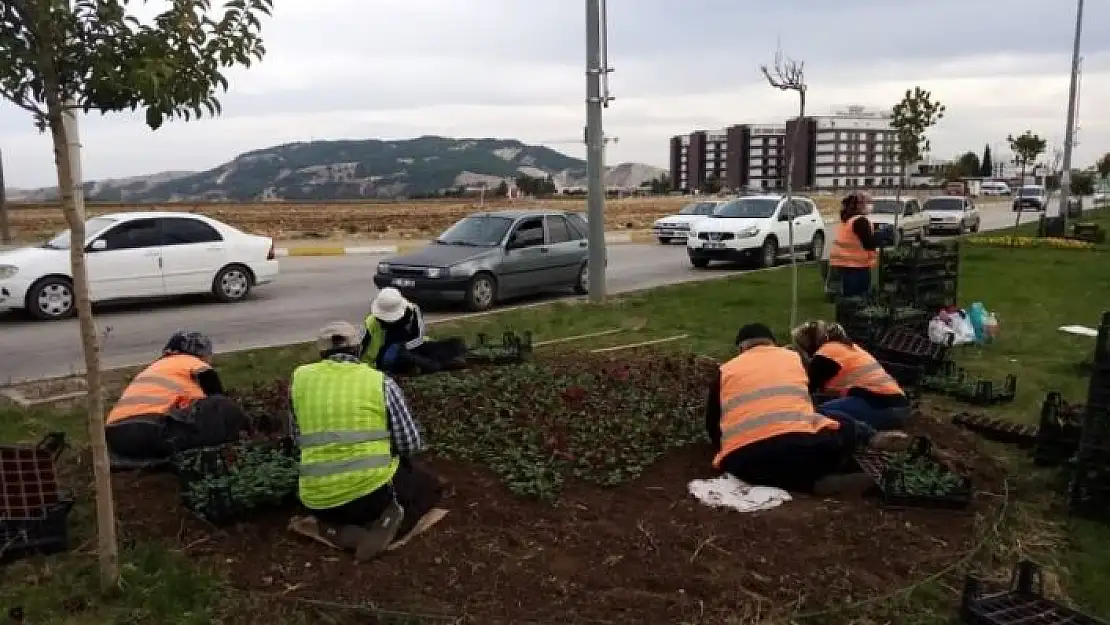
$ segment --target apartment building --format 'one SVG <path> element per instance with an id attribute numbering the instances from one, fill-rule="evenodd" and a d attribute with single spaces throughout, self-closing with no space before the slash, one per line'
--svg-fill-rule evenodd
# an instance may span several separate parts
<path id="1" fill-rule="evenodd" d="M 728 189 L 779 189 L 783 187 L 789 150 L 794 149 L 795 159 L 791 185 L 795 189 L 827 189 L 893 187 L 900 176 L 895 154 L 896 138 L 887 112 L 868 110 L 860 106 L 851 106 L 829 115 L 792 119 L 781 125 L 738 124 L 717 132 L 701 131 L 671 138 L 670 151 L 672 190 L 688 192 L 706 187 L 706 180 L 717 179 Z"/>
<path id="2" fill-rule="evenodd" d="M 718 187 L 736 190 L 750 188 L 777 189 L 783 186 L 786 125 L 763 125 L 741 124 L 714 131 L 696 131 L 690 134 L 672 137 L 670 141 L 670 177 L 672 190 L 688 192 Z"/>

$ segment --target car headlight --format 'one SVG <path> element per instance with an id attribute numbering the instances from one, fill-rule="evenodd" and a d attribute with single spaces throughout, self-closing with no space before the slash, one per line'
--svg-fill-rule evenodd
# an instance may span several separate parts
<path id="1" fill-rule="evenodd" d="M 443 268 L 426 268 L 425 273 L 426 277 L 431 278 L 439 278 L 443 276 L 444 272 Z"/>
<path id="2" fill-rule="evenodd" d="M 750 226 L 741 230 L 736 233 L 737 238 L 748 238 L 756 236 L 759 233 L 760 229 L 758 226 Z"/>
<path id="3" fill-rule="evenodd" d="M 390 273 L 391 267 L 388 263 L 379 263 L 377 266 L 377 272 L 380 274 L 386 274 Z"/>
<path id="4" fill-rule="evenodd" d="M 13 277 L 19 272 L 19 268 L 14 266 L 8 265 L 0 265 L 0 279 L 5 279 Z"/>

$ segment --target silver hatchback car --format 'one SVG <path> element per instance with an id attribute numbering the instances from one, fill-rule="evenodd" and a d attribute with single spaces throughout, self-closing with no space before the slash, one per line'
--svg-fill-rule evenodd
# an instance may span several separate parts
<path id="1" fill-rule="evenodd" d="M 569 288 L 580 294 L 588 293 L 588 257 L 587 224 L 580 214 L 562 211 L 530 210 L 513 210 L 472 214 L 460 220 L 419 251 L 388 258 L 378 264 L 374 284 L 379 288 L 393 287 L 415 301 L 440 300 L 460 302 L 473 311 L 484 311 L 503 299 Z"/>

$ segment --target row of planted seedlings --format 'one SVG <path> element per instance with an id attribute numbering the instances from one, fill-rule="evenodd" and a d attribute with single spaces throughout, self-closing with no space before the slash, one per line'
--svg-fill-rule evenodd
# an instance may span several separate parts
<path id="1" fill-rule="evenodd" d="M 299 467 L 299 452 L 292 434 L 287 382 L 277 382 L 269 385 L 257 385 L 236 397 L 249 418 L 249 431 L 241 441 L 221 446 L 189 450 L 175 455 L 170 464 L 180 479 L 183 505 L 198 516 L 214 524 L 223 525 L 243 520 L 261 511 L 295 506 Z M 517 333 L 509 331 L 496 340 L 481 334 L 466 350 L 467 367 L 513 365 L 529 359 L 532 353 L 532 336 L 530 332 Z"/>

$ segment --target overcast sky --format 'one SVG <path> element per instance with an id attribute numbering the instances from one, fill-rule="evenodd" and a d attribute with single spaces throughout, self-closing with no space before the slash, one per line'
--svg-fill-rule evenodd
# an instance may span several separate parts
<path id="1" fill-rule="evenodd" d="M 944 157 L 990 145 L 1004 151 L 1006 135 L 1031 129 L 1056 146 L 1062 146 L 1075 8 L 1068 0 L 932 0 L 928 2 L 877 0 L 609 0 L 612 103 L 605 115 L 605 133 L 620 140 L 608 150 L 609 162 L 636 161 L 666 167 L 669 136 L 745 122 L 775 122 L 796 114 L 797 98 L 768 88 L 759 73 L 759 64 L 770 61 L 779 42 L 789 55 L 805 60 L 810 112 L 822 114 L 852 103 L 888 109 L 909 86 L 921 85 L 949 107 L 947 116 L 931 134 L 935 156 Z M 82 122 L 85 179 L 211 168 L 247 150 L 294 141 L 349 138 L 405 138 L 428 134 L 458 137 L 501 137 L 541 143 L 580 157 L 584 116 L 584 9 L 580 0 L 276 0 L 276 13 L 264 28 L 269 54 L 261 65 L 233 73 L 222 117 L 198 122 L 175 122 L 154 133 L 131 115 L 90 116 Z M 1084 56 L 1076 163 L 1083 166 L 1110 149 L 1110 2 L 1087 2 L 1083 51 Z M 8 186 L 23 188 L 56 184 L 49 138 L 37 134 L 27 114 L 5 102 L 0 105 L 0 140 Z"/>

